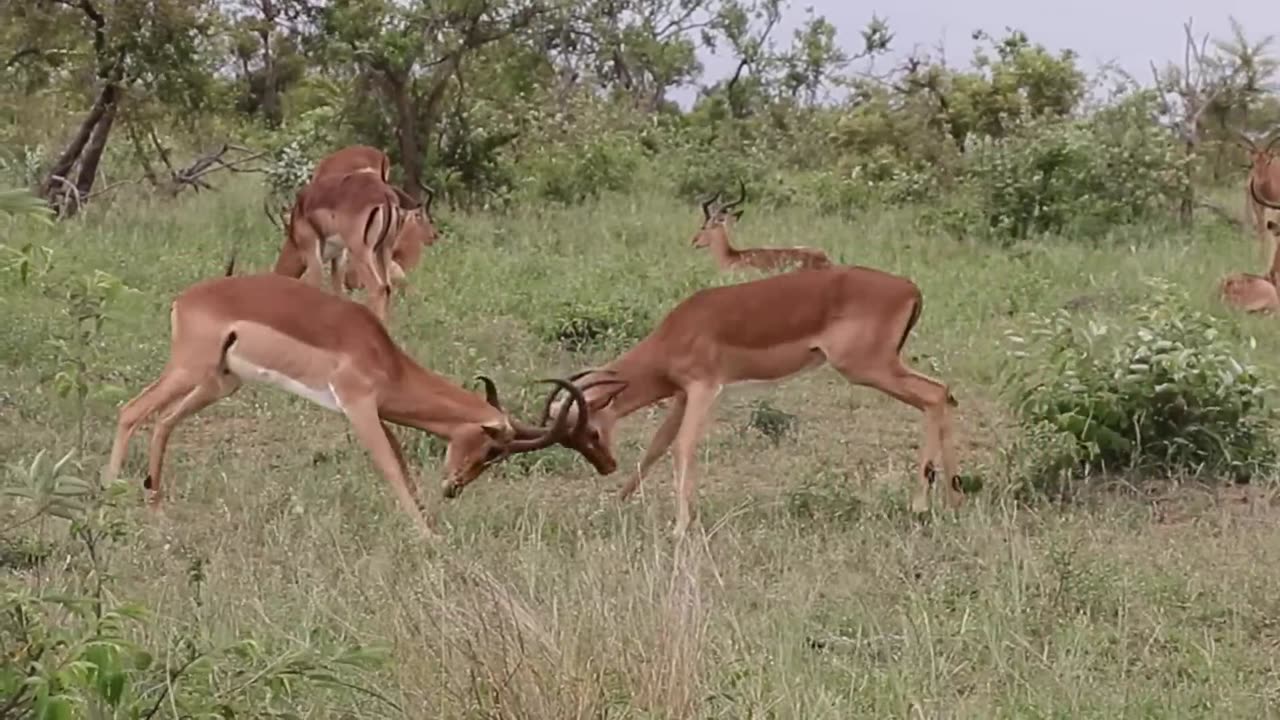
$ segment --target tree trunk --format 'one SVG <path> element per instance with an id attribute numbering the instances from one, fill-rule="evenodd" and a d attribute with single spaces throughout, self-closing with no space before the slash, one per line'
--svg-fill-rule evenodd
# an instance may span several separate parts
<path id="1" fill-rule="evenodd" d="M 52 201 L 53 193 L 63 190 L 62 184 L 53 178 L 57 177 L 66 178 L 81 155 L 92 134 L 109 107 L 113 108 L 119 93 L 119 87 L 113 83 L 107 83 L 100 92 L 94 104 L 69 143 L 50 169 L 40 189 L 41 196 Z"/>
<path id="2" fill-rule="evenodd" d="M 1186 162 L 1183 169 L 1184 176 L 1183 180 L 1184 184 L 1179 209 L 1179 217 L 1182 224 L 1189 227 L 1192 223 L 1195 203 L 1194 173 L 1193 162 L 1196 152 L 1196 140 L 1188 139 L 1185 143 Z"/>
<path id="3" fill-rule="evenodd" d="M 395 128 L 400 154 L 400 163 L 404 174 L 403 183 L 405 192 L 416 202 L 422 200 L 420 187 L 423 169 L 418 134 L 417 119 L 408 79 L 401 76 L 384 73 L 383 77 L 385 86 L 395 110 Z"/>
<path id="4" fill-rule="evenodd" d="M 98 168 L 117 114 L 118 103 L 112 102 L 107 108 L 94 130 L 81 158 L 80 167 L 76 183 L 77 190 L 81 197 L 85 197 L 91 192 L 93 185 L 96 180 Z"/>

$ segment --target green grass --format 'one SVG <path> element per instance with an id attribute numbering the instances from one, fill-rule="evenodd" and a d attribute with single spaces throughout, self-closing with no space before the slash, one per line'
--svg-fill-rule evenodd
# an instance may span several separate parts
<path id="1" fill-rule="evenodd" d="M 161 649 L 188 635 L 219 643 L 249 636 L 283 649 L 333 638 L 388 647 L 392 661 L 371 683 L 413 718 L 1014 718 L 1261 717 L 1280 714 L 1280 540 L 1268 482 L 1244 492 L 1168 482 L 1149 492 L 1099 491 L 1068 507 L 1018 505 L 1003 492 L 1000 470 L 1011 418 L 998 386 L 1002 336 L 1025 313 L 1072 305 L 1101 318 L 1122 317 L 1150 275 L 1166 277 L 1258 341 L 1240 352 L 1273 376 L 1280 368 L 1275 320 L 1231 315 L 1213 304 L 1213 284 L 1226 271 L 1262 269 L 1256 242 L 1236 231 L 1207 224 L 1190 233 L 1135 227 L 1106 238 L 1053 238 L 1004 250 L 919 231 L 910 213 L 885 211 L 850 222 L 755 207 L 733 238 L 741 246 L 810 243 L 842 260 L 911 276 L 924 291 L 925 312 L 905 350 L 913 365 L 952 384 L 963 472 L 980 475 L 987 485 L 961 513 L 918 524 L 904 510 L 920 429 L 918 413 L 823 370 L 772 388 L 728 389 L 701 452 L 700 520 L 691 542 L 675 546 L 669 463 L 655 469 L 638 500 L 622 505 L 612 496 L 658 422 L 656 414 L 641 412 L 620 424 L 622 471 L 606 479 L 562 449 L 523 457 L 490 471 L 443 511 L 448 539 L 440 549 L 424 545 L 338 416 L 266 388 L 250 387 L 180 426 L 169 448 L 167 514 L 153 518 L 140 507 L 146 433 L 139 433 L 124 474 L 136 487 L 125 536 L 111 554 L 114 594 L 154 610 L 141 638 Z M 419 361 L 460 382 L 490 373 L 519 412 L 529 414 L 542 390 L 533 380 L 606 360 L 695 288 L 735 280 L 716 275 L 710 257 L 689 247 L 698 209 L 643 196 L 573 210 L 541 209 L 505 217 L 444 214 L 449 232 L 410 276 L 409 296 L 393 305 L 393 334 Z M 107 456 L 117 405 L 155 377 L 167 357 L 169 300 L 192 281 L 217 274 L 235 244 L 241 273 L 269 268 L 280 241 L 261 213 L 255 187 L 93 212 L 51 228 L 0 223 L 6 245 L 35 242 L 54 249 L 54 271 L 26 287 L 0 275 L 0 456 L 26 463 L 42 448 L 58 456 L 76 445 L 74 406 L 54 395 L 49 378 L 57 356 L 45 340 L 68 326 L 59 296 L 39 290 L 60 277 L 106 270 L 138 290 L 121 297 L 101 335 L 95 382 L 122 387 L 89 399 L 84 473 L 96 474 Z M 387 707 L 361 695 L 328 692 L 298 699 L 301 717 L 386 718 Z M 575 305 L 622 328 L 575 355 L 557 343 L 554 331 Z M 68 584 L 76 568 L 55 551 L 43 566 L 0 569 L 2 583 L 54 589 Z M 437 487 L 441 444 L 403 431 L 424 488 Z M 749 427 L 761 401 L 796 418 L 793 431 L 775 441 Z M 14 534 L 65 543 L 66 532 L 52 522 Z"/>

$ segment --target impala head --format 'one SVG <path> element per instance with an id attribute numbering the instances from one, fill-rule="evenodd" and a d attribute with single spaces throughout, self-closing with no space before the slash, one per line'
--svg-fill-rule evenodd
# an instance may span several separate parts
<path id="1" fill-rule="evenodd" d="M 580 433 L 589 420 L 586 401 L 581 392 L 569 381 L 560 379 L 543 380 L 557 386 L 548 402 L 562 389 L 569 392 L 571 400 L 563 404 L 552 424 L 529 425 L 508 416 L 501 406 L 496 386 L 491 379 L 481 375 L 479 379 L 485 388 L 486 401 L 496 411 L 492 420 L 462 425 L 451 434 L 445 456 L 445 478 L 442 484 L 442 493 L 447 498 L 456 498 L 464 487 L 476 479 L 489 467 L 512 455 L 543 449 L 564 441 L 576 433 Z"/>
<path id="2" fill-rule="evenodd" d="M 553 414 L 569 413 L 575 423 L 573 430 L 559 444 L 580 453 L 600 475 L 609 475 L 617 470 L 617 461 L 613 453 L 613 430 L 619 415 L 614 408 L 614 400 L 626 387 L 626 382 L 613 377 L 610 370 L 585 370 L 569 377 L 575 391 L 583 398 L 580 404 L 575 403 L 576 395 L 566 398 L 558 398 L 559 390 L 553 391 L 545 403 L 541 421 L 544 425 Z M 587 416 L 580 415 L 575 406 L 587 408 Z"/>
<path id="3" fill-rule="evenodd" d="M 396 243 L 407 243 L 419 247 L 432 246 L 440 237 L 431 214 L 431 207 L 435 192 L 428 187 L 419 183 L 425 199 L 421 202 L 415 202 L 399 189 L 395 189 L 400 201 L 401 209 L 405 211 L 403 216 L 404 220 L 400 230 L 400 237 Z"/>
<path id="4" fill-rule="evenodd" d="M 719 203 L 723 191 L 718 191 L 710 198 L 702 203 L 704 218 L 702 225 L 691 241 L 692 246 L 696 248 L 703 248 L 710 245 L 714 234 L 725 232 L 729 222 L 738 220 L 741 216 L 743 211 L 739 207 L 746 198 L 745 184 L 740 180 L 740 194 L 737 200 L 724 204 Z"/>
<path id="5" fill-rule="evenodd" d="M 1263 173 L 1271 161 L 1275 159 L 1274 149 L 1277 143 L 1280 143 L 1280 132 L 1275 132 L 1264 145 L 1259 145 L 1248 135 L 1242 132 L 1237 133 L 1243 147 L 1249 152 L 1250 160 L 1249 165 L 1252 173 Z"/>

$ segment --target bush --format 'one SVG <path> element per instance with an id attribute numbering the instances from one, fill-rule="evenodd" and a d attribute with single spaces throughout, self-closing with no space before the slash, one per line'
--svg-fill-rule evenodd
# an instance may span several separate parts
<path id="1" fill-rule="evenodd" d="M 1017 131 L 1003 139 L 972 137 L 967 145 L 962 179 L 968 191 L 966 201 L 952 208 L 949 221 L 977 234 L 1006 239 L 1021 239 L 1035 234 L 1068 232 L 1097 233 L 1113 226 L 1149 219 L 1169 207 L 1171 200 L 1181 194 L 1183 160 L 1168 133 L 1140 117 L 1146 105 L 1145 97 L 1136 98 L 1085 120 L 1036 119 L 1027 121 Z"/>
<path id="2" fill-rule="evenodd" d="M 1035 481 L 1061 476 L 1061 459 L 1074 456 L 1077 471 L 1114 471 L 1137 468 L 1162 473 L 1187 473 L 1204 476 L 1225 475 L 1242 482 L 1276 462 L 1276 447 L 1270 434 L 1274 413 L 1264 399 L 1273 386 L 1236 358 L 1235 346 L 1225 341 L 1213 317 L 1190 309 L 1184 299 L 1156 280 L 1150 300 L 1138 308 L 1135 327 L 1122 329 L 1091 321 L 1083 327 L 1064 312 L 1033 319 L 1029 339 L 1009 334 L 1013 347 L 1008 388 L 1016 401 L 1019 418 L 1025 428 L 1047 438 L 1058 431 L 1071 437 L 1075 447 L 1048 454 L 1039 468 L 1026 468 Z"/>
<path id="3" fill-rule="evenodd" d="M 530 160 L 531 183 L 535 197 L 565 204 L 576 204 L 590 198 L 597 198 L 602 192 L 625 190 L 631 188 L 641 157 L 641 152 L 636 144 L 626 139 L 619 133 L 559 147 L 551 147 Z"/>
<path id="4" fill-rule="evenodd" d="M 619 348 L 636 342 L 648 333 L 651 325 L 651 315 L 639 307 L 623 302 L 604 299 L 594 299 L 584 302 L 564 302 L 541 326 L 539 334 L 547 341 L 559 344 L 564 349 L 571 352 L 582 352 L 594 349 Z"/>

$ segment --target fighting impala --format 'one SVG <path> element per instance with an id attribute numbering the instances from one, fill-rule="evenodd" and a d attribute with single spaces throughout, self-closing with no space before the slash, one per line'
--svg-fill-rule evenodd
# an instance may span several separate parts
<path id="1" fill-rule="evenodd" d="M 1234 273 L 1223 278 L 1219 285 L 1220 299 L 1227 304 L 1247 312 L 1270 313 L 1280 309 L 1280 294 L 1277 289 L 1277 283 L 1280 279 L 1280 224 L 1272 220 L 1266 220 L 1266 228 L 1277 240 L 1268 272 L 1264 275 L 1248 273 Z"/>
<path id="2" fill-rule="evenodd" d="M 646 338 L 605 366 L 570 376 L 584 394 L 591 417 L 581 432 L 575 428 L 562 443 L 586 457 L 602 475 L 615 470 L 613 427 L 619 419 L 667 398 L 674 398 L 666 417 L 656 431 L 630 480 L 620 490 L 621 499 L 633 495 L 651 466 L 673 446 L 677 500 L 675 533 L 683 536 L 692 520 L 696 490 L 694 456 L 717 396 L 727 384 L 757 381 L 778 381 L 826 363 L 852 383 L 875 388 L 923 412 L 924 434 L 909 503 L 914 512 L 927 512 L 940 454 L 947 507 L 959 507 L 964 501 L 953 444 L 950 408 L 957 404 L 947 385 L 907 367 L 901 357 L 902 348 L 920 315 L 923 295 L 911 280 L 860 266 L 795 271 L 749 282 L 698 291 L 676 306 Z M 570 406 L 553 391 L 544 408 L 543 421 Z"/>
<path id="3" fill-rule="evenodd" d="M 150 441 L 148 471 L 144 483 L 150 507 L 159 507 L 163 496 L 162 469 L 169 436 L 181 421 L 237 391 L 245 380 L 270 384 L 346 416 L 357 438 L 402 505 L 426 535 L 434 534 L 435 516 L 424 511 L 399 443 L 386 423 L 415 427 L 447 440 L 442 493 L 453 498 L 488 467 L 511 455 L 543 449 L 585 431 L 590 418 L 582 391 L 566 380 L 546 380 L 572 393 L 573 402 L 563 404 L 554 422 L 535 426 L 517 420 L 503 411 L 494 382 L 482 376 L 484 398 L 419 365 L 392 340 L 387 331 L 367 307 L 297 280 L 270 274 L 215 278 L 196 283 L 178 295 L 171 305 L 171 354 L 160 376 L 121 408 L 105 480 L 113 480 L 121 470 L 131 436 L 142 422 L 159 412 Z"/>
<path id="4" fill-rule="evenodd" d="M 740 181 L 740 195 L 738 199 L 725 204 L 718 204 L 722 194 L 719 190 L 709 199 L 701 204 L 705 220 L 690 244 L 696 248 L 709 248 L 719 268 L 725 271 L 746 268 L 752 268 L 768 271 L 800 268 L 815 269 L 830 267 L 832 263 L 824 251 L 809 247 L 736 249 L 730 243 L 729 226 L 740 218 L 743 211 L 738 209 L 746 198 L 745 184 Z"/>
<path id="5" fill-rule="evenodd" d="M 1268 235 L 1265 230 L 1266 216 L 1269 210 L 1280 211 L 1280 165 L 1272 150 L 1280 138 L 1280 132 L 1275 132 L 1269 141 L 1261 147 L 1251 138 L 1243 133 L 1238 133 L 1250 155 L 1250 167 L 1246 182 L 1245 195 L 1246 213 L 1252 220 L 1255 231 L 1264 247 L 1264 253 L 1269 256 Z"/>

